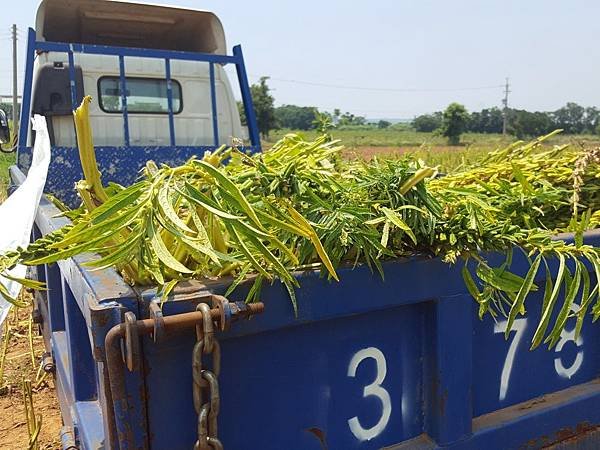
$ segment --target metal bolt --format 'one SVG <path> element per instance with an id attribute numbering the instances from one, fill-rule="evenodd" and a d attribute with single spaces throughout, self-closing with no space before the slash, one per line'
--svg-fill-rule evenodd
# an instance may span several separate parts
<path id="1" fill-rule="evenodd" d="M 45 352 L 42 356 L 42 363 L 41 361 L 42 369 L 47 373 L 54 373 L 55 371 L 55 363 L 51 353 L 49 352 Z"/>

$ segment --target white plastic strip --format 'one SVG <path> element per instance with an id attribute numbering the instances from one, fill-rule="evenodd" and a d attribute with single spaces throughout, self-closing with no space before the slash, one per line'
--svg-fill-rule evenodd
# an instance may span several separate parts
<path id="1" fill-rule="evenodd" d="M 38 206 L 45 186 L 51 154 L 50 141 L 45 117 L 36 114 L 31 121 L 36 134 L 31 166 L 25 181 L 0 206 L 0 254 L 15 249 L 20 246 L 25 247 L 29 242 Z M 11 295 L 15 297 L 19 294 L 21 287 L 18 283 L 0 277 L 0 281 L 7 287 Z M 0 326 L 13 306 L 0 295 Z M 25 277 L 26 267 L 22 265 L 18 265 L 10 271 L 10 275 L 21 278 Z"/>

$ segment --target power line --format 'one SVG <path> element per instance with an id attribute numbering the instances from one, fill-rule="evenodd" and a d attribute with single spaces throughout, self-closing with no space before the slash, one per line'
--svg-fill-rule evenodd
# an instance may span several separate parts
<path id="1" fill-rule="evenodd" d="M 397 109 L 365 109 L 361 107 L 353 107 L 355 106 L 339 108 L 339 105 L 316 104 L 294 104 L 295 106 L 304 107 L 314 107 L 325 110 L 329 111 L 333 111 L 335 109 L 342 109 L 347 112 L 354 112 L 357 114 L 371 113 L 380 114 L 397 115 L 408 116 L 412 116 L 412 113 L 406 111 L 402 111 Z M 277 106 L 283 106 L 289 103 L 283 102 L 278 102 Z"/>
<path id="2" fill-rule="evenodd" d="M 347 85 L 342 85 L 309 81 L 273 77 L 269 77 L 269 79 L 276 81 L 303 85 L 325 87 L 335 89 L 355 90 L 379 92 L 443 92 L 462 91 L 485 90 L 502 88 L 505 85 L 494 85 L 471 87 L 443 88 L 392 88 L 388 87 L 384 88 Z M 254 78 L 261 78 L 254 75 L 250 75 Z"/>

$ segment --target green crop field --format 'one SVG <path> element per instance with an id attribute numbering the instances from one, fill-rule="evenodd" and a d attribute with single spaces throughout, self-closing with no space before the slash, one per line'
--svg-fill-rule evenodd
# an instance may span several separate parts
<path id="1" fill-rule="evenodd" d="M 448 171 L 457 167 L 471 165 L 481 160 L 490 152 L 499 148 L 503 148 L 518 140 L 513 136 L 504 136 L 500 134 L 466 133 L 461 136 L 461 144 L 457 146 L 449 146 L 446 138 L 436 133 L 417 132 L 403 124 L 399 124 L 382 130 L 372 126 L 351 127 L 339 129 L 333 129 L 331 133 L 334 139 L 339 139 L 346 149 L 344 153 L 344 157 L 351 158 L 369 159 L 375 156 L 382 158 L 398 157 L 409 153 L 416 158 L 426 161 L 428 165 L 439 165 L 442 171 Z M 577 145 L 600 146 L 600 135 L 574 135 L 560 134 L 548 140 L 546 145 L 561 145 L 571 143 Z M 266 149 L 287 133 L 298 133 L 312 140 L 317 134 L 315 130 L 305 131 L 282 129 L 271 132 L 267 140 L 262 143 Z"/>
<path id="2" fill-rule="evenodd" d="M 394 126 L 384 129 L 380 129 L 370 126 L 352 127 L 338 129 L 334 129 L 330 132 L 334 138 L 342 140 L 343 144 L 348 148 L 359 147 L 383 147 L 394 146 L 398 147 L 447 146 L 447 139 L 436 133 L 417 132 L 405 126 Z M 504 136 L 500 134 L 466 133 L 461 136 L 461 144 L 458 148 L 467 146 L 490 147 L 502 147 L 517 140 L 514 136 Z M 600 144 L 600 135 L 564 135 L 557 136 L 550 141 L 551 144 L 560 144 L 572 141 L 585 141 Z M 300 133 L 308 139 L 313 139 L 317 134 L 316 130 L 303 131 L 284 129 L 271 131 L 266 143 L 271 144 L 278 140 L 287 133 Z"/>
<path id="3" fill-rule="evenodd" d="M 447 139 L 434 133 L 417 132 L 410 129 L 392 127 L 385 129 L 380 129 L 373 127 L 354 127 L 350 128 L 335 129 L 330 131 L 334 138 L 341 139 L 345 146 L 349 148 L 371 146 L 373 147 L 402 146 L 418 147 L 423 145 L 442 146 L 447 144 Z M 462 142 L 466 145 L 480 144 L 501 146 L 511 142 L 515 139 L 497 134 L 463 134 Z M 267 142 L 273 143 L 286 134 L 292 132 L 298 132 L 310 140 L 314 138 L 317 133 L 315 130 L 305 131 L 298 131 L 284 129 L 271 132 Z"/>

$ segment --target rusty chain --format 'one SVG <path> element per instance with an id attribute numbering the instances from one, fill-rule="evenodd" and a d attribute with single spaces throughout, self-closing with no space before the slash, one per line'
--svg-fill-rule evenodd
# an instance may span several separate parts
<path id="1" fill-rule="evenodd" d="M 197 304 L 197 310 L 202 312 L 202 323 L 196 326 L 196 343 L 193 349 L 192 355 L 193 401 L 195 410 L 198 415 L 198 422 L 197 426 L 198 438 L 194 446 L 194 450 L 223 450 L 223 446 L 218 437 L 218 428 L 217 423 L 220 406 L 220 399 L 218 377 L 220 372 L 221 356 L 220 346 L 214 334 L 214 324 L 210 312 L 210 307 L 205 303 Z M 203 368 L 203 355 L 212 355 L 212 370 Z M 208 394 L 204 403 L 203 393 Z"/>

